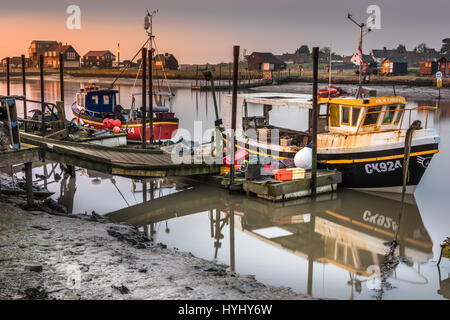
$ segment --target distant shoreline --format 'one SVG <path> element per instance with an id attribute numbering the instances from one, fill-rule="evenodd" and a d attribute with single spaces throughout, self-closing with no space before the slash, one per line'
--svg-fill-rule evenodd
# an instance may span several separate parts
<path id="1" fill-rule="evenodd" d="M 403 85 L 417 87 L 436 87 L 436 79 L 432 76 L 420 76 L 409 74 L 402 76 L 372 76 L 367 85 Z M 76 78 L 96 77 L 105 78 L 115 78 L 122 72 L 117 70 L 65 70 L 65 75 Z M 167 70 L 166 75 L 167 79 L 174 80 L 187 80 L 196 81 L 196 71 L 178 71 Z M 358 80 L 357 75 L 332 75 L 332 83 L 349 84 L 358 84 Z M 289 82 L 312 83 L 312 77 L 308 74 L 300 77 L 293 76 L 285 82 Z M 131 69 L 124 72 L 120 78 L 135 79 L 137 74 L 137 70 Z M 219 74 L 217 71 L 213 73 L 216 80 L 230 80 L 229 74 L 225 72 Z M 321 76 L 319 73 L 319 83 L 329 83 L 328 73 L 323 72 Z M 442 82 L 442 88 L 450 88 L 450 78 L 444 78 Z M 241 71 L 242 78 L 241 81 L 248 81 L 248 71 Z M 27 71 L 26 76 L 40 76 L 38 71 Z M 13 72 L 9 75 L 13 78 L 21 77 L 21 72 Z M 160 71 L 153 75 L 155 79 L 160 79 L 164 78 Z M 53 71 L 46 71 L 44 75 L 54 75 L 59 74 L 57 70 Z M 6 72 L 0 72 L 0 79 L 6 79 Z M 205 81 L 199 71 L 198 80 Z M 278 72 L 274 72 L 274 77 L 275 83 L 278 76 Z M 287 76 L 287 73 L 282 73 L 281 76 Z M 142 77 L 138 75 L 138 80 Z"/>

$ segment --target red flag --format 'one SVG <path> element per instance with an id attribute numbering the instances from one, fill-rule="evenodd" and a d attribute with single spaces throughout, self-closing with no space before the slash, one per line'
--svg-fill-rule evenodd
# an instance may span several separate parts
<path id="1" fill-rule="evenodd" d="M 360 46 L 358 46 L 358 57 L 360 61 L 360 63 L 363 63 L 364 61 L 362 51 Z"/>

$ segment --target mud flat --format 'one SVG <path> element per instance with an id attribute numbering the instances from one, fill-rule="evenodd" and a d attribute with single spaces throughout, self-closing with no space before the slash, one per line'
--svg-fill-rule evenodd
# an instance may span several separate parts
<path id="1" fill-rule="evenodd" d="M 98 215 L 69 215 L 58 212 L 48 206 L 43 206 L 42 210 L 28 211 L 21 209 L 25 204 L 25 199 L 14 196 L 3 196 L 0 201 L 0 299 L 301 299 L 311 299 L 303 295 L 296 294 L 289 288 L 267 286 L 257 281 L 250 275 L 241 275 L 228 271 L 227 266 L 195 257 L 190 253 L 168 248 L 164 245 L 150 242 L 136 229 L 130 225 L 110 223 Z"/>

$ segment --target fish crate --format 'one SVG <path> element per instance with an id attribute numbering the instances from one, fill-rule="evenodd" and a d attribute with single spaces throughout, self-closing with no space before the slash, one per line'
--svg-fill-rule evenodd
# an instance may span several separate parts
<path id="1" fill-rule="evenodd" d="M 287 168 L 285 169 L 274 170 L 273 172 L 275 177 L 275 180 L 284 181 L 296 180 L 305 178 L 305 174 L 306 170 L 302 168 Z"/>
<path id="2" fill-rule="evenodd" d="M 258 128 L 257 130 L 258 138 L 261 139 L 265 139 L 269 140 L 271 136 L 270 133 L 271 130 L 268 128 Z"/>
<path id="3" fill-rule="evenodd" d="M 287 147 L 287 146 L 291 146 L 293 141 L 293 138 L 289 138 L 283 137 L 281 138 L 280 139 L 280 146 Z"/>

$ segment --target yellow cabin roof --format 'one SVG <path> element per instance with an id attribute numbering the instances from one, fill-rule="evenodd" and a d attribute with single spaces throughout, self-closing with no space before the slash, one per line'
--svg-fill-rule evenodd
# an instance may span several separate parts
<path id="1" fill-rule="evenodd" d="M 346 105 L 355 106 L 369 107 L 385 105 L 394 104 L 407 104 L 406 99 L 401 96 L 384 96 L 382 97 L 375 97 L 368 99 L 343 98 L 319 98 L 317 103 L 329 103 Z"/>

